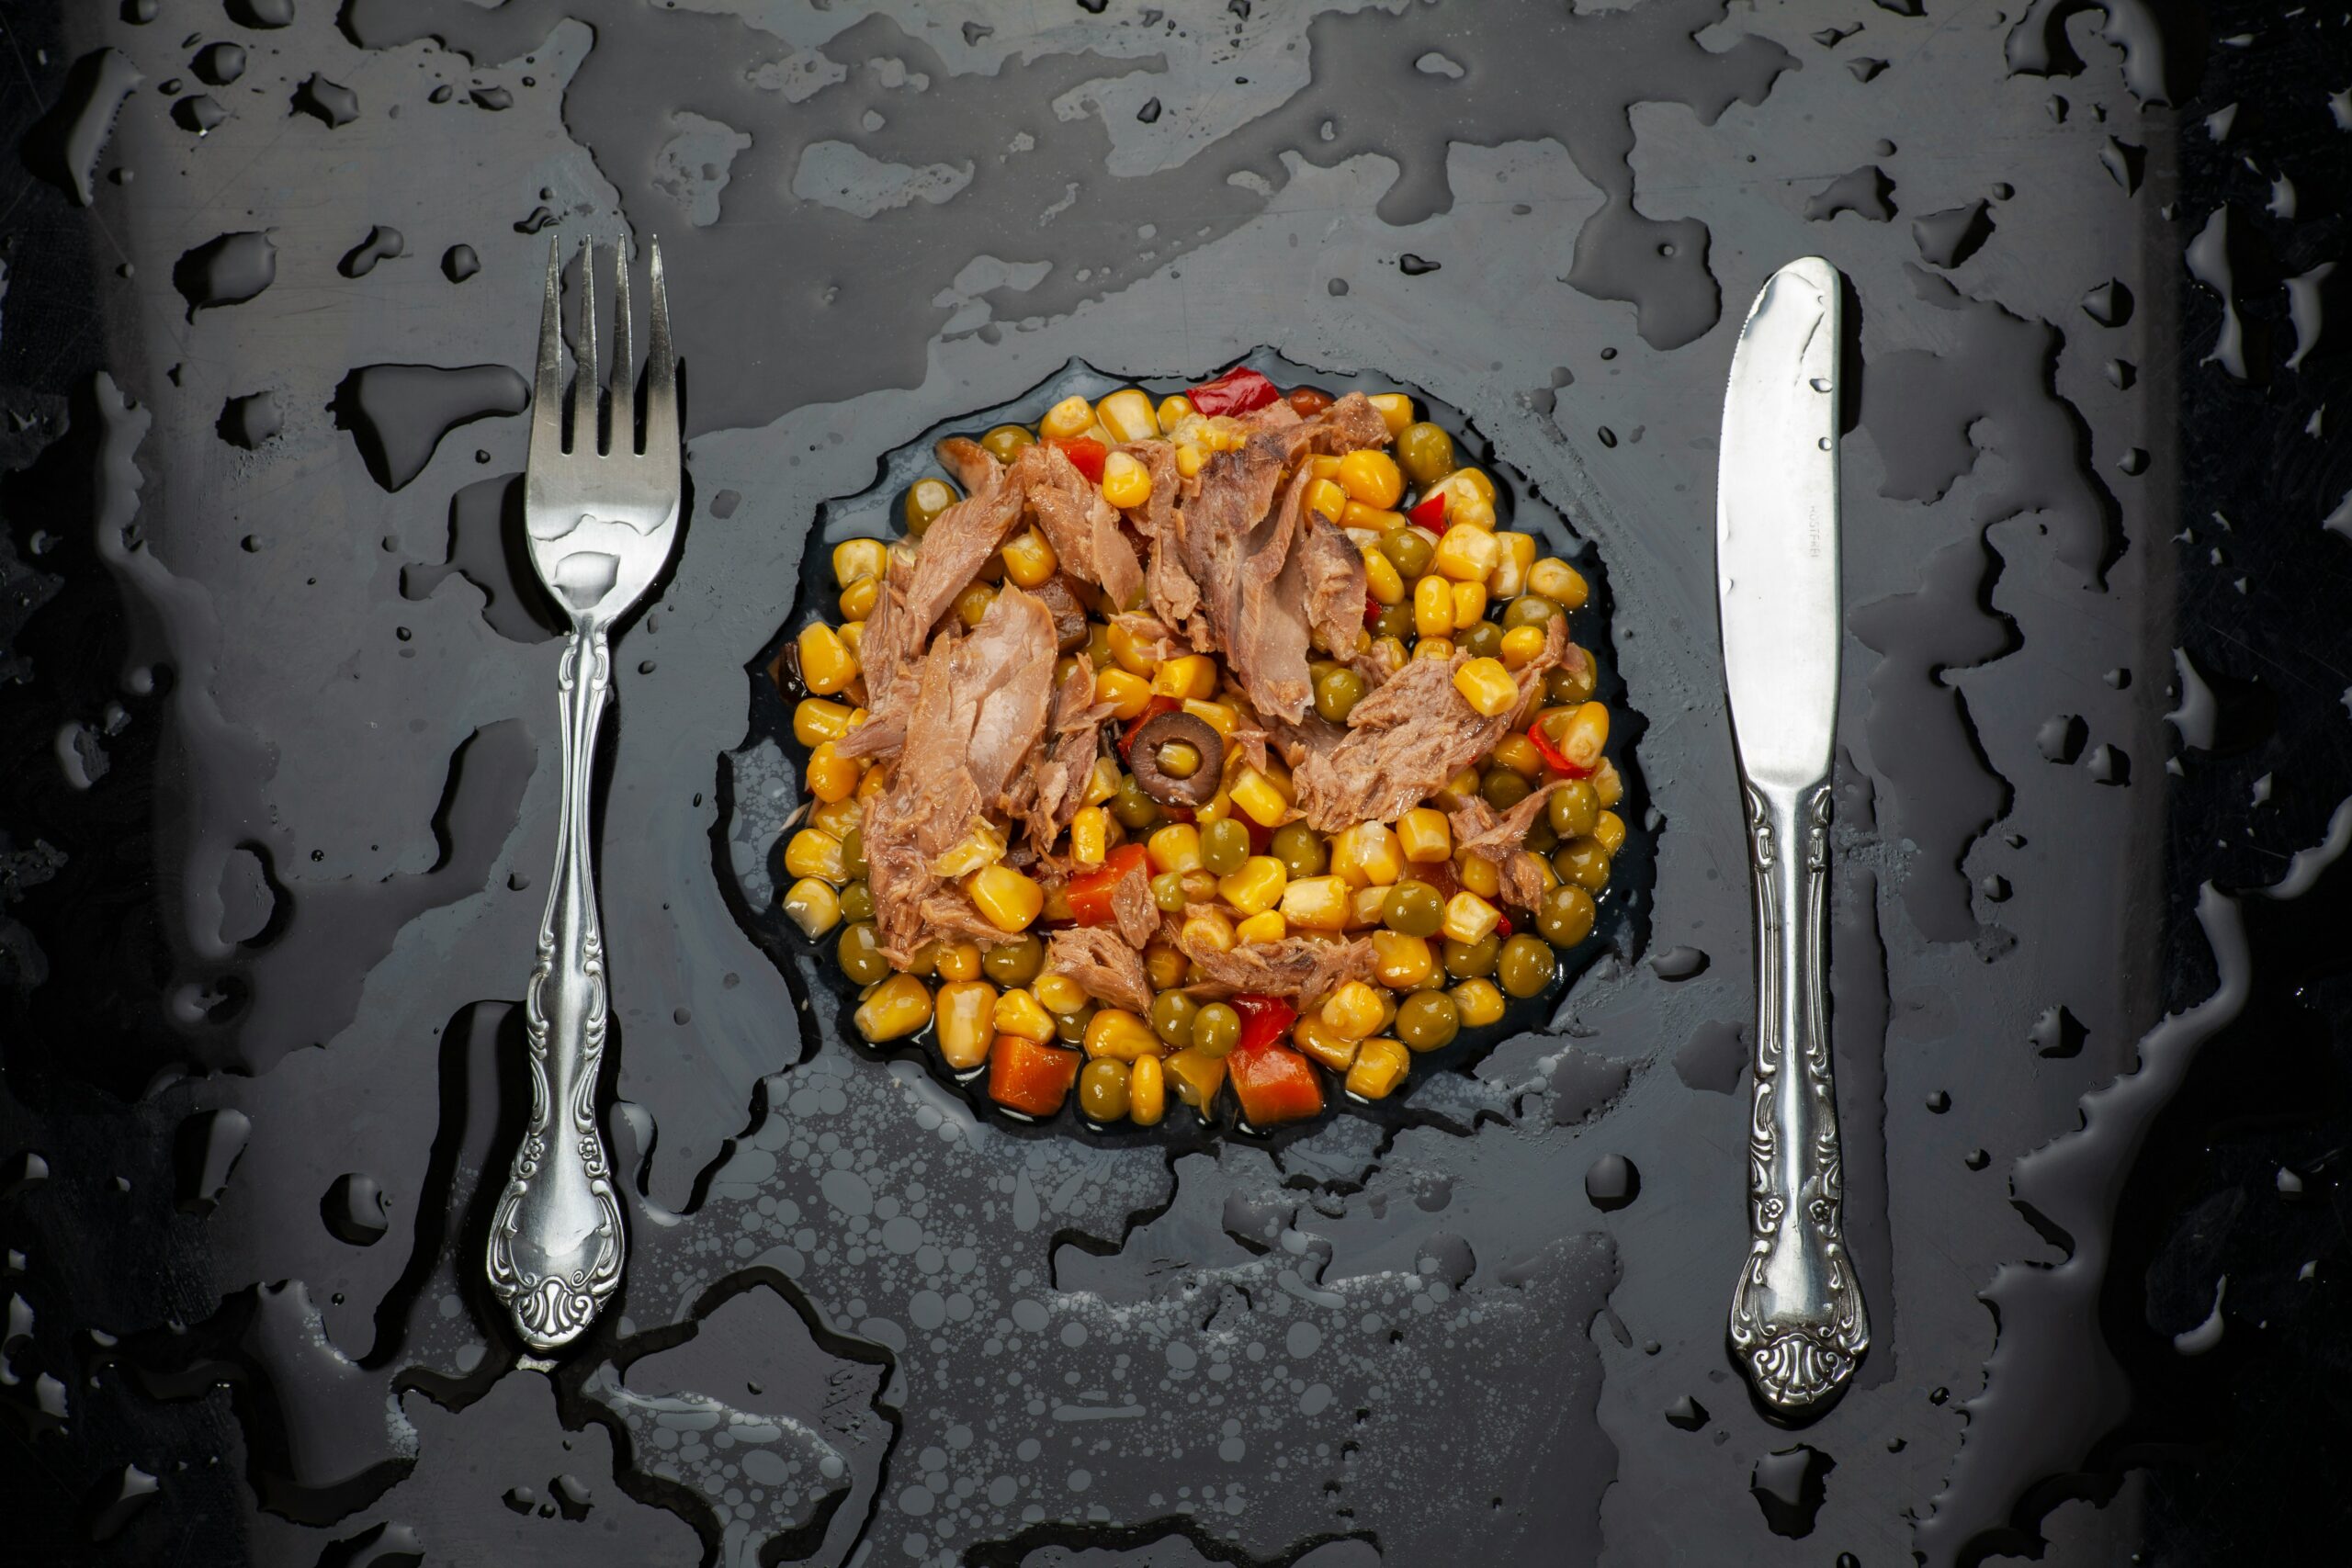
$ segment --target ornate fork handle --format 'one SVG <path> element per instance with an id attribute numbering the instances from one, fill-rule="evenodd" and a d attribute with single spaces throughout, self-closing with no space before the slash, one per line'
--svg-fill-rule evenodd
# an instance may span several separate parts
<path id="1" fill-rule="evenodd" d="M 1764 1403 L 1776 1414 L 1795 1418 L 1812 1413 L 1842 1392 L 1868 1345 L 1867 1315 L 1842 1236 L 1841 1161 L 1826 1012 L 1823 933 L 1828 860 L 1829 784 L 1824 779 L 1800 791 L 1770 790 L 1744 780 L 1758 933 L 1754 1089 L 1749 1154 L 1751 1247 L 1736 1288 L 1729 1318 L 1729 1342 Z"/>
<path id="2" fill-rule="evenodd" d="M 582 617 L 571 633 L 560 668 L 562 773 L 557 858 L 526 1006 L 534 1104 L 492 1224 L 487 1272 L 493 1291 L 509 1308 L 522 1338 L 537 1350 L 558 1348 L 582 1333 L 619 1284 L 625 1256 L 624 1224 L 596 1112 L 595 1100 L 608 1017 L 590 833 L 590 792 L 597 729 L 610 690 L 610 660 L 605 628 Z"/>

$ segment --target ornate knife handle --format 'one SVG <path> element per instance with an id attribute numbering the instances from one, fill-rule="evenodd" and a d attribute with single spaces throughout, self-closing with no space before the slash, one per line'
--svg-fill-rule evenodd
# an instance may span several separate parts
<path id="1" fill-rule="evenodd" d="M 1750 1248 L 1736 1287 L 1729 1317 L 1729 1343 L 1767 1408 L 1784 1418 L 1808 1418 L 1840 1394 L 1869 1345 L 1866 1312 L 1842 1238 L 1841 1161 L 1827 1019 L 1823 947 L 1831 791 L 1826 778 L 1800 790 L 1770 789 L 1744 780 L 1757 927 L 1757 1010 L 1750 1147 Z"/>
<path id="2" fill-rule="evenodd" d="M 560 668 L 562 776 L 557 858 L 526 1003 L 533 1109 L 490 1232 L 487 1272 L 492 1290 L 510 1310 L 521 1337 L 536 1350 L 556 1349 L 581 1335 L 619 1284 L 624 1260 L 624 1224 L 597 1117 L 596 1098 L 607 1023 L 606 991 L 589 830 L 592 768 L 598 725 L 610 691 L 610 660 L 605 630 L 583 621 L 574 626 Z"/>

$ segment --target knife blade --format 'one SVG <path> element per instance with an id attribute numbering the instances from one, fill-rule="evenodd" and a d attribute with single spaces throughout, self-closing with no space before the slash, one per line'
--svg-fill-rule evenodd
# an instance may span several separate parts
<path id="1" fill-rule="evenodd" d="M 1837 459 L 1841 278 L 1825 260 L 1806 256 L 1774 272 L 1752 305 L 1735 349 L 1725 399 L 1719 458 L 1716 568 L 1725 685 L 1746 810 L 1757 931 L 1754 1089 L 1749 1129 L 1749 1250 L 1735 1287 L 1727 1342 L 1767 1412 L 1786 1422 L 1806 1419 L 1835 1403 L 1868 1347 L 1868 1319 L 1842 1235 L 1842 1186 L 1823 955 L 1829 816 L 1842 626 Z"/>

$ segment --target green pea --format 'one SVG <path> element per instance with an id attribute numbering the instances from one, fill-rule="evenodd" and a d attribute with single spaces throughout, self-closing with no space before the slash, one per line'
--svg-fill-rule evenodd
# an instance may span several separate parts
<path id="1" fill-rule="evenodd" d="M 1238 821 L 1227 817 L 1201 829 L 1203 863 L 1205 869 L 1220 877 L 1239 870 L 1250 853 L 1250 835 L 1246 828 Z"/>
<path id="2" fill-rule="evenodd" d="M 1548 823 L 1561 840 L 1571 840 L 1590 835 L 1596 827 L 1600 808 L 1595 793 L 1589 782 L 1573 779 L 1549 797 L 1546 809 Z"/>
<path id="3" fill-rule="evenodd" d="M 1222 1057 L 1229 1054 L 1238 1042 L 1241 1021 L 1238 1010 L 1222 1002 L 1212 1002 L 1199 1008 L 1191 1024 L 1190 1040 L 1192 1047 L 1214 1057 Z"/>
<path id="4" fill-rule="evenodd" d="M 845 875 L 851 879 L 862 879 L 867 875 L 868 866 L 863 852 L 862 829 L 853 827 L 842 838 L 842 863 Z"/>
<path id="5" fill-rule="evenodd" d="M 907 967 L 907 972 L 922 977 L 932 977 L 935 973 L 940 943 L 935 941 L 918 945 Z"/>
<path id="6" fill-rule="evenodd" d="M 1001 987 L 1023 987 L 1034 981 L 1042 971 L 1044 950 L 1043 942 L 1035 935 L 1024 935 L 1011 942 L 989 947 L 982 955 L 983 972 Z"/>
<path id="7" fill-rule="evenodd" d="M 852 981 L 861 986 L 873 984 L 889 974 L 890 965 L 882 953 L 876 928 L 871 921 L 860 921 L 846 926 L 837 944 L 837 958 L 842 971 Z"/>
<path id="8" fill-rule="evenodd" d="M 1532 786 L 1525 777 L 1514 770 L 1499 765 L 1487 770 L 1481 786 L 1481 795 L 1498 811 L 1508 810 L 1530 795 Z"/>
<path id="9" fill-rule="evenodd" d="M 1526 593 L 1511 601 L 1503 613 L 1501 624 L 1506 631 L 1527 626 L 1544 627 L 1555 616 L 1565 613 L 1556 602 L 1539 594 Z"/>
<path id="10" fill-rule="evenodd" d="M 1427 573 L 1436 546 L 1427 534 L 1415 525 L 1389 530 L 1380 540 L 1377 547 L 1396 568 L 1399 575 L 1408 581 Z"/>
<path id="11" fill-rule="evenodd" d="M 1590 892 L 1598 892 L 1607 886 L 1611 868 L 1609 853 L 1597 839 L 1589 835 L 1570 840 L 1555 852 L 1553 858 L 1555 869 L 1563 879 Z"/>
<path id="12" fill-rule="evenodd" d="M 1088 1023 L 1098 1010 L 1098 1004 L 1090 998 L 1077 1012 L 1065 1015 L 1054 1015 L 1054 1024 L 1057 1039 L 1067 1045 L 1075 1046 L 1082 1043 Z"/>
<path id="13" fill-rule="evenodd" d="M 1369 629 L 1374 637 L 1392 637 L 1403 639 L 1412 635 L 1414 628 L 1412 606 L 1408 601 L 1395 604 L 1383 606 L 1375 616 Z M 1397 532 L 1411 532 L 1415 530 L 1400 530 Z"/>
<path id="14" fill-rule="evenodd" d="M 1457 632 L 1454 638 L 1457 649 L 1474 658 L 1493 658 L 1498 656 L 1501 647 L 1502 630 L 1491 621 L 1482 620 L 1471 626 Z"/>
<path id="15" fill-rule="evenodd" d="M 1368 683 L 1362 674 L 1344 668 L 1335 668 L 1319 679 L 1315 684 L 1315 709 L 1321 716 L 1334 723 L 1345 723 L 1354 707 L 1368 693 Z"/>
<path id="16" fill-rule="evenodd" d="M 1443 428 L 1425 421 L 1408 425 L 1398 436 L 1395 450 L 1399 465 L 1416 486 L 1426 486 L 1452 472 L 1457 465 L 1452 437 Z"/>
<path id="17" fill-rule="evenodd" d="M 1328 863 L 1328 849 L 1323 836 L 1303 823 L 1289 823 L 1276 829 L 1272 837 L 1271 852 L 1284 864 L 1289 877 L 1293 879 L 1320 875 Z"/>
<path id="18" fill-rule="evenodd" d="M 1022 450 L 1035 444 L 1036 437 L 1029 428 L 1016 424 L 996 426 L 981 437 L 978 444 L 1001 463 L 1010 466 Z"/>
<path id="19" fill-rule="evenodd" d="M 1130 1069 L 1126 1063 L 1108 1057 L 1089 1062 L 1080 1076 L 1079 1091 L 1080 1110 L 1086 1117 L 1100 1123 L 1123 1120 L 1128 1114 L 1130 1097 Z"/>
<path id="20" fill-rule="evenodd" d="M 907 492 L 901 508 L 908 532 L 919 538 L 938 516 L 959 499 L 956 489 L 944 479 L 933 476 L 917 480 Z"/>
<path id="21" fill-rule="evenodd" d="M 1117 793 L 1110 803 L 1113 815 L 1130 831 L 1140 832 L 1151 827 L 1160 816 L 1159 804 L 1147 795 L 1133 775 L 1129 774 L 1123 778 Z"/>
<path id="22" fill-rule="evenodd" d="M 1587 939 L 1594 927 L 1597 912 L 1592 897 L 1584 888 L 1573 883 L 1564 883 L 1545 892 L 1536 912 L 1536 927 L 1545 940 L 1559 947 L 1570 947 Z"/>
<path id="23" fill-rule="evenodd" d="M 1460 1030 L 1460 1012 L 1453 999 L 1440 990 L 1417 990 L 1400 1003 L 1393 1027 L 1396 1037 L 1415 1052 L 1435 1050 L 1452 1043 Z"/>
<path id="24" fill-rule="evenodd" d="M 1166 872 L 1151 877 L 1150 886 L 1155 905 L 1163 913 L 1182 914 L 1187 899 L 1181 873 Z"/>
<path id="25" fill-rule="evenodd" d="M 1436 888 L 1426 883 L 1408 879 L 1393 885 L 1383 903 L 1383 921 L 1390 930 L 1405 935 L 1426 938 L 1436 934 L 1442 919 L 1443 901 Z"/>
<path id="26" fill-rule="evenodd" d="M 1171 1047 L 1181 1049 L 1191 1043 L 1194 1021 L 1201 1009 L 1192 997 L 1179 990 L 1167 990 L 1159 993 L 1155 998 L 1150 1010 L 1150 1020 L 1155 1032 Z"/>
<path id="27" fill-rule="evenodd" d="M 1595 675 L 1589 657 L 1571 657 L 1568 663 L 1549 671 L 1545 678 L 1545 699 L 1547 704 L 1556 705 L 1575 705 L 1591 700 L 1595 688 Z"/>
<path id="28" fill-rule="evenodd" d="M 1497 978 L 1501 988 L 1511 997 L 1524 998 L 1535 996 L 1547 987 L 1555 975 L 1555 960 L 1552 948 L 1535 935 L 1520 931 L 1502 944 L 1497 962 Z"/>
<path id="29" fill-rule="evenodd" d="M 842 919 L 853 922 L 871 920 L 874 914 L 874 907 L 868 882 L 861 880 L 850 882 L 843 886 L 839 896 L 839 903 Z"/>
<path id="30" fill-rule="evenodd" d="M 1498 937 L 1491 932 L 1475 943 L 1466 943 L 1450 939 L 1443 943 L 1442 960 L 1445 970 L 1458 980 L 1488 976 L 1494 972 L 1501 944 Z"/>
<path id="31" fill-rule="evenodd" d="M 1523 841 L 1523 847 L 1538 854 L 1548 854 L 1559 842 L 1559 836 L 1552 826 L 1547 816 L 1539 814 L 1531 824 Z"/>

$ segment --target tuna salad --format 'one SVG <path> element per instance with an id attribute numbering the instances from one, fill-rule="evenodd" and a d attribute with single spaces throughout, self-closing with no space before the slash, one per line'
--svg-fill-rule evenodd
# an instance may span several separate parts
<path id="1" fill-rule="evenodd" d="M 1177 1106 L 1263 1128 L 1316 1116 L 1339 1094 L 1374 1101 L 1395 1093 L 1415 1064 L 1555 984 L 1560 950 L 1586 941 L 1626 829 L 1592 662 L 1569 633 L 1589 591 L 1578 570 L 1498 519 L 1496 484 L 1404 395 L 1288 390 L 1247 367 L 1163 399 L 1136 388 L 1057 401 L 1038 421 L 938 443 L 941 469 L 904 492 L 901 536 L 849 538 L 831 551 L 836 604 L 796 630 L 772 671 L 792 706 L 808 805 L 786 841 L 784 911 L 860 988 L 853 1021 L 867 1043 L 916 1041 L 1013 1115 L 1155 1125 Z"/>

